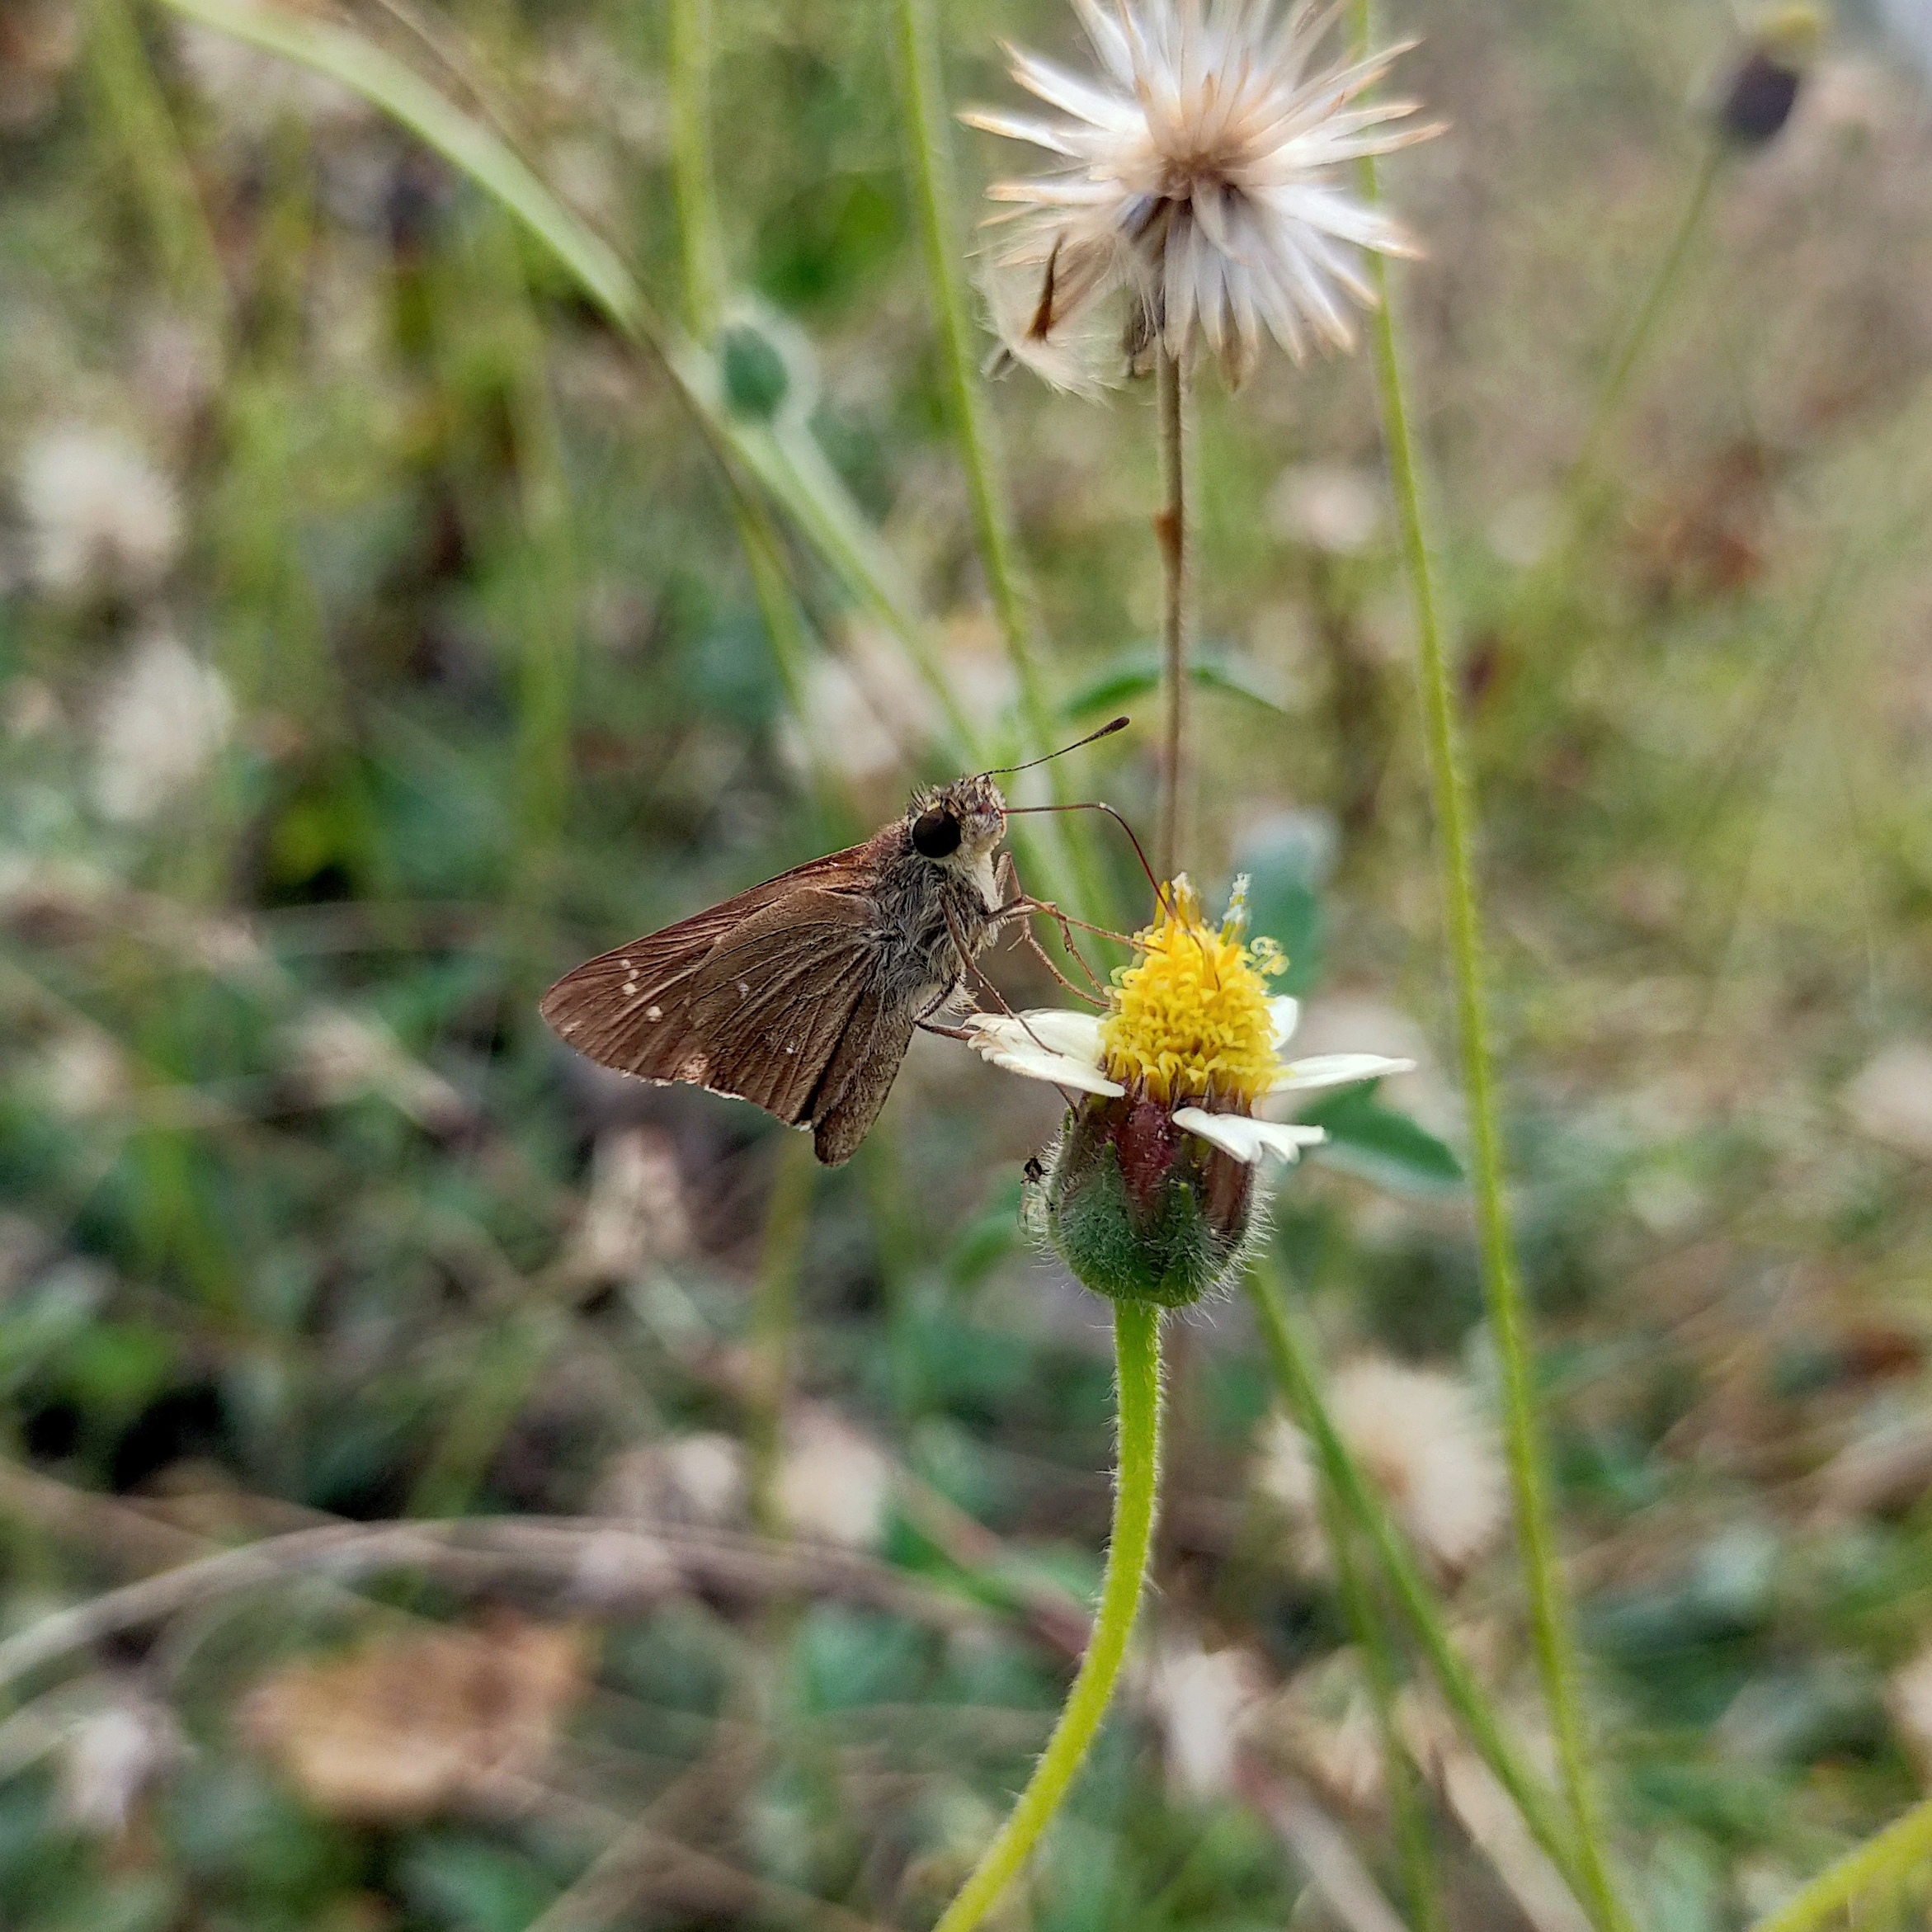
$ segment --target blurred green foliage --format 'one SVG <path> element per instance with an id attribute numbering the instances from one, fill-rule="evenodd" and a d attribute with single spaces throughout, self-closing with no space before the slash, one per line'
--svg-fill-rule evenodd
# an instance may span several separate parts
<path id="1" fill-rule="evenodd" d="M 750 1110 L 597 1077 L 552 1040 L 535 1001 L 558 970 L 810 855 L 826 843 L 813 774 L 877 822 L 918 779 L 950 775 L 931 697 L 796 533 L 784 555 L 813 655 L 794 710 L 739 545 L 733 504 L 663 374 L 620 339 L 507 218 L 423 149 L 338 91 L 115 0 L 21 0 L 0 24 L 0 1617 L 16 1630 L 190 1555 L 327 1518 L 577 1516 L 677 1503 L 652 1452 L 757 1439 L 755 1285 L 777 1132 Z M 1643 1923 L 1670 1932 L 1740 1925 L 1916 1790 L 1932 1725 L 1908 1661 L 1932 1638 L 1925 1287 L 1932 1256 L 1932 821 L 1926 683 L 1928 137 L 1916 78 L 1876 40 L 1835 48 L 1762 155 L 1727 165 L 1672 302 L 1587 474 L 1570 469 L 1633 306 L 1701 164 L 1689 78 L 1719 61 L 1726 26 L 1709 8 L 1481 10 L 1458 2 L 1398 23 L 1426 31 L 1405 83 L 1456 130 L 1391 172 L 1429 257 L 1407 273 L 1440 525 L 1494 898 L 1494 960 L 1526 1261 L 1605 1775 Z M 1100 1312 L 1025 1246 L 1015 1218 L 1020 1163 L 1057 1125 L 1052 1096 L 921 1042 L 883 1126 L 850 1170 L 818 1177 L 790 1335 L 788 1385 L 893 1472 L 873 1557 L 977 1607 L 968 1628 L 790 1589 L 681 1592 L 621 1614 L 570 1577 L 383 1579 L 358 1609 L 312 1581 L 137 1624 L 13 1685 L 0 1724 L 0 1923 L 21 1928 L 521 1929 L 645 1809 L 710 1866 L 668 1852 L 603 1923 L 811 1923 L 811 1899 L 881 1922 L 928 1922 L 1038 1749 L 1065 1675 L 1037 1605 L 1091 1591 L 1105 1520 L 1111 1408 Z M 1396 555 L 1364 370 L 1265 367 L 1250 389 L 1207 401 L 1197 715 L 1208 895 L 1251 874 L 1254 928 L 1279 939 L 1311 1048 L 1415 1052 L 1419 1075 L 1307 1110 L 1332 1141 L 1279 1190 L 1273 1240 L 1338 1361 L 1381 1353 L 1454 1374 L 1480 1392 L 1489 1370 L 1466 1202 Z M 716 7 L 716 167 L 735 318 L 719 367 L 729 408 L 756 423 L 799 412 L 915 582 L 961 707 L 1004 756 L 1021 738 L 949 444 L 883 26 L 874 9 Z M 276 1669 L 485 1607 L 596 1626 L 591 1680 L 535 1798 L 356 1821 L 307 1796 L 249 1728 L 249 1696 Z M 1330 1576 L 1254 1474 L 1271 1398 L 1240 1312 L 1219 1308 L 1184 1330 L 1152 1651 L 1239 1649 L 1270 1688 L 1262 1741 L 1345 1826 L 1368 1869 L 1395 1888 L 1386 1821 L 1336 1763 L 1347 1675 Z M 417 37 L 382 9 L 355 13 L 455 99 L 497 120 L 655 299 L 676 308 L 660 12 L 611 1 L 453 7 Z M 992 391 L 1050 666 L 1068 726 L 1147 705 L 1157 579 L 1149 409 L 1132 389 L 1096 408 L 1014 379 Z M 1315 1923 L 1323 1907 L 1265 1815 L 1176 1768 L 1178 1718 L 1146 1697 L 1116 1714 L 1023 1910 L 1042 1932 Z M 1069 21 L 1047 0 L 948 10 L 949 75 L 958 99 L 1002 97 L 996 33 L 1067 50 Z M 1458 1627 L 1510 1700 L 1521 1689 L 1507 1554 L 1456 1581 Z M 1515 1910 L 1491 1852 L 1440 1793 L 1430 1800 L 1458 1925 Z M 1151 733 L 1081 756 L 1076 793 L 1151 821 Z M 89 1713 L 165 1708 L 120 1763 L 128 1816 L 111 1829 Z M 1071 908 L 1098 925 L 1144 917 L 1144 883 L 1124 841 L 1089 836 L 1113 903 Z M 1063 997 L 1023 954 L 992 969 L 1016 1004 Z M 869 1478 L 848 1454 L 828 1480 L 848 1505 Z"/>

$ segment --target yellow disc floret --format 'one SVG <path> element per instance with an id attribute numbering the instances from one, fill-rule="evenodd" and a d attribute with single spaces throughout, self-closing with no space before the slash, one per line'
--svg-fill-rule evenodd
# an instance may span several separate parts
<path id="1" fill-rule="evenodd" d="M 1278 1070 L 1266 979 L 1286 964 L 1270 940 L 1244 944 L 1245 899 L 1239 886 L 1228 919 L 1218 933 L 1204 924 L 1198 899 L 1184 875 L 1168 888 L 1157 922 L 1134 936 L 1138 963 L 1115 972 L 1110 1011 L 1101 1024 L 1102 1063 L 1108 1076 L 1167 1106 L 1209 1100 L 1223 1110 L 1246 1112 L 1268 1090 Z"/>

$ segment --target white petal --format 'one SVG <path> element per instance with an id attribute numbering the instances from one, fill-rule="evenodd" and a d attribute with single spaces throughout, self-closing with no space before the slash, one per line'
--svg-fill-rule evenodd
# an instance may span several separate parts
<path id="1" fill-rule="evenodd" d="M 1046 1011 L 1023 1015 L 970 1015 L 964 1024 L 977 1050 L 992 1063 L 1025 1077 L 1086 1092 L 1117 1097 L 1126 1091 L 1122 1086 L 1105 1077 L 1096 1067 L 1098 1025 L 1083 1014 Z M 1064 1044 L 1074 1051 L 1060 1050 Z"/>
<path id="2" fill-rule="evenodd" d="M 989 1050 L 981 1043 L 990 1040 L 1004 1050 L 1045 1053 L 1081 1058 L 1091 1069 L 1100 1064 L 1100 1017 L 1075 1010 L 1037 1009 L 1015 1014 L 972 1013 L 962 1023 L 983 1051 Z"/>
<path id="3" fill-rule="evenodd" d="M 1270 1088 L 1271 1094 L 1344 1085 L 1414 1071 L 1415 1061 L 1364 1053 L 1338 1053 L 1315 1056 L 1282 1066 Z"/>
<path id="4" fill-rule="evenodd" d="M 1298 1027 L 1300 1015 L 1300 1002 L 1291 996 L 1280 996 L 1270 1000 L 1268 1003 L 1273 1030 L 1272 1049 L 1278 1053 L 1293 1036 Z"/>
<path id="5" fill-rule="evenodd" d="M 993 1064 L 1027 1078 L 1107 1097 L 1119 1097 L 1127 1091 L 1119 1083 L 1109 1080 L 1088 1063 L 1071 1057 L 1033 1050 L 982 1047 L 982 1053 Z"/>
<path id="6" fill-rule="evenodd" d="M 1290 1163 L 1297 1160 L 1303 1147 L 1318 1144 L 1327 1138 L 1324 1129 L 1298 1124 L 1279 1124 L 1238 1114 L 1212 1114 L 1196 1107 L 1183 1107 L 1172 1114 L 1176 1126 L 1209 1141 L 1244 1164 L 1258 1165 L 1266 1153 L 1273 1153 Z"/>
<path id="7" fill-rule="evenodd" d="M 1070 140 L 1067 132 L 1034 116 L 1008 115 L 989 110 L 963 110 L 957 117 L 964 125 L 1005 138 L 1021 141 L 1067 157 L 1075 158 L 1080 151 Z"/>
<path id="8" fill-rule="evenodd" d="M 1100 1015 L 1075 1010 L 1048 1009 L 1027 1011 L 1017 1015 L 1030 1039 L 1051 1053 L 1081 1058 L 1091 1066 L 1098 1067 L 1100 1057 Z"/>

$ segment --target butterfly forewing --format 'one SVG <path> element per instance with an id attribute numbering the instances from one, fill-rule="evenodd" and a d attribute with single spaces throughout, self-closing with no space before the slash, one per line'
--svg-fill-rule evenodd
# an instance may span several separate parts
<path id="1" fill-rule="evenodd" d="M 757 1105 L 790 1124 L 820 1124 L 819 1153 L 829 1160 L 846 1158 L 879 1110 L 904 1044 L 890 1063 L 888 1077 L 843 1153 L 829 1154 L 825 1121 L 853 1085 L 855 1053 L 874 1036 L 884 1001 L 880 957 L 868 893 L 865 846 L 817 860 L 700 914 L 591 960 L 559 981 L 544 999 L 543 1015 L 567 1043 L 606 1066 L 653 1081 L 686 1082 Z"/>

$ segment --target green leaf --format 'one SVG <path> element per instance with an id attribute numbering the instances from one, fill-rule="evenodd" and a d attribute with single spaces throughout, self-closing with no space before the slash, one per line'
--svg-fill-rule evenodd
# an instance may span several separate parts
<path id="1" fill-rule="evenodd" d="M 1382 1105 L 1375 1096 L 1378 1082 L 1366 1082 L 1330 1096 L 1304 1111 L 1302 1119 L 1326 1129 L 1330 1138 L 1317 1154 L 1397 1192 L 1439 1193 L 1458 1186 L 1464 1178 L 1462 1165 L 1451 1148 L 1409 1117 Z"/>
<path id="2" fill-rule="evenodd" d="M 101 1322 L 91 1326 L 65 1351 L 58 1366 L 61 1383 L 87 1411 L 118 1417 L 133 1414 L 156 1396 L 175 1374 L 180 1359 L 180 1346 L 170 1335 L 149 1323 L 137 1322 Z"/>
<path id="3" fill-rule="evenodd" d="M 431 1923 L 458 1932 L 521 1932 L 555 1898 L 557 1887 L 526 1859 L 513 1850 L 469 1835 L 438 1835 L 423 1841 L 403 1867 L 403 1884 Z"/>
<path id="4" fill-rule="evenodd" d="M 1067 723 L 1076 723 L 1119 707 L 1159 689 L 1161 674 L 1159 653 L 1155 646 L 1140 644 L 1118 653 L 1093 676 L 1062 703 L 1060 714 Z M 1241 697 L 1279 715 L 1284 707 L 1259 668 L 1230 653 L 1208 646 L 1190 667 L 1190 682 L 1201 688 Z"/>
<path id="5" fill-rule="evenodd" d="M 966 1293 L 978 1287 L 999 1265 L 1022 1247 L 1025 1238 L 1020 1221 L 1021 1188 L 1016 1176 L 999 1185 L 985 1211 L 964 1228 L 945 1261 L 948 1284 L 957 1293 Z"/>

